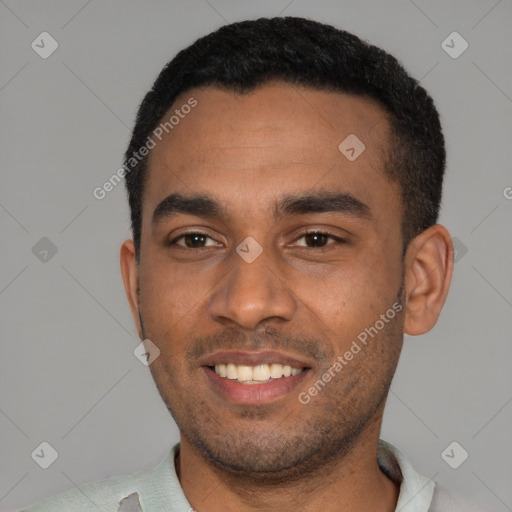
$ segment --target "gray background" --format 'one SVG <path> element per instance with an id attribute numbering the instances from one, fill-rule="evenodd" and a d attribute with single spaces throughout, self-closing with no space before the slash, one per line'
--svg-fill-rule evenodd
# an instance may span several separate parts
<path id="1" fill-rule="evenodd" d="M 497 511 L 512 510 L 511 371 L 511 255 L 510 219 L 512 189 L 510 135 L 512 131 L 511 40 L 512 4 L 510 0 L 452 1 L 391 0 L 387 1 L 241 1 L 225 0 L 161 1 L 5 1 L 0 2 L 1 73 L 0 236 L 2 244 L 0 274 L 1 347 L 0 396 L 0 511 L 12 511 L 83 482 L 129 473 L 158 463 L 178 437 L 176 426 L 159 398 L 147 368 L 132 354 L 138 342 L 120 278 L 118 255 L 121 242 L 129 236 L 129 212 L 122 183 L 99 202 L 91 193 L 119 168 L 140 101 L 162 67 L 182 47 L 224 23 L 263 16 L 298 15 L 328 22 L 353 32 L 397 56 L 432 94 L 442 115 L 448 150 L 448 168 L 441 221 L 457 239 L 458 259 L 448 302 L 434 331 L 419 338 L 407 338 L 386 411 L 382 437 L 402 450 L 420 472 L 465 493 Z M 45 471 L 35 463 L 30 454 L 44 440 L 57 450 L 59 458 Z M 455 440 L 470 454 L 458 469 L 450 468 L 440 453 Z M 455 30 L 470 44 L 460 58 L 449 57 L 440 44 Z M 60 44 L 53 55 L 43 60 L 30 45 L 45 30 Z M 45 236 L 58 248 L 44 257 L 33 247 Z M 456 447 L 454 459 L 463 453 Z"/>

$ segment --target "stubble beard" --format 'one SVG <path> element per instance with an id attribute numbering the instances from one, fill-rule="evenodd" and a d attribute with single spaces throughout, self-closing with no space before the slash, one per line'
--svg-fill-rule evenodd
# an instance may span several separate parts
<path id="1" fill-rule="evenodd" d="M 403 338 L 403 308 L 354 358 L 309 404 L 301 405 L 304 412 L 301 423 L 288 424 L 285 417 L 278 425 L 272 423 L 273 414 L 278 414 L 274 408 L 265 406 L 240 406 L 237 410 L 238 418 L 244 419 L 243 428 L 235 432 L 219 420 L 214 420 L 215 412 L 213 406 L 184 388 L 172 393 L 180 379 L 180 372 L 171 364 L 172 358 L 165 358 L 165 362 L 150 366 L 158 391 L 179 428 L 181 435 L 196 452 L 216 470 L 237 480 L 250 480 L 255 485 L 280 485 L 284 483 L 309 478 L 311 474 L 327 471 L 341 459 L 347 456 L 368 431 L 374 429 L 379 432 L 385 403 L 401 350 Z M 325 360 L 315 379 L 320 378 L 332 365 L 333 357 Z M 403 305 L 403 282 L 396 301 Z M 141 314 L 141 322 L 144 338 L 144 327 Z"/>

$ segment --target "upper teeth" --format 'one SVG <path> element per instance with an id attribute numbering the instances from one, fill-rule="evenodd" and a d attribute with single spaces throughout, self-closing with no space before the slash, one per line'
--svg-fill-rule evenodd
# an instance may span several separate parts
<path id="1" fill-rule="evenodd" d="M 215 372 L 222 377 L 226 377 L 229 379 L 235 379 L 246 382 L 251 381 L 255 381 L 259 382 L 269 380 L 270 378 L 275 379 L 296 375 L 303 370 L 298 368 L 293 368 L 289 365 L 284 365 L 275 363 L 271 364 L 264 364 L 253 366 L 231 364 L 221 364 L 215 365 Z"/>

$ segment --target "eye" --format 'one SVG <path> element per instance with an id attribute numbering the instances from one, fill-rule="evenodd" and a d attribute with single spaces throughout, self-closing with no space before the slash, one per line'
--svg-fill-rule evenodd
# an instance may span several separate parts
<path id="1" fill-rule="evenodd" d="M 343 243 L 346 241 L 339 237 L 332 235 L 329 233 L 318 231 L 308 231 L 297 239 L 298 240 L 304 239 L 305 243 L 303 244 L 296 244 L 304 247 L 321 248 L 327 245 L 332 245 L 332 243 L 327 243 L 329 239 L 334 240 L 334 242 Z"/>
<path id="2" fill-rule="evenodd" d="M 195 249 L 212 246 L 218 246 L 219 244 L 213 240 L 210 236 L 200 232 L 187 232 L 173 239 L 169 243 L 169 245 L 177 245 L 191 249 Z M 214 242 L 213 244 L 206 245 L 207 240 Z"/>
<path id="3" fill-rule="evenodd" d="M 204 233 L 194 231 L 181 234 L 170 241 L 167 245 L 176 245 L 191 249 L 198 249 L 208 247 L 217 247 L 222 245 L 208 235 Z M 295 240 L 299 241 L 303 239 L 304 243 L 297 243 L 299 246 L 311 248 L 322 248 L 328 245 L 333 245 L 333 243 L 346 243 L 344 239 L 326 232 L 318 231 L 308 231 Z"/>

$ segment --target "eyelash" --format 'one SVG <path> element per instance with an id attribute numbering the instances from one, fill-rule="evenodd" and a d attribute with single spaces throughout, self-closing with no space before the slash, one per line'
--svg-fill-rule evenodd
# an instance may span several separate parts
<path id="1" fill-rule="evenodd" d="M 304 237 L 308 235 L 313 235 L 326 236 L 330 239 L 334 240 L 337 244 L 344 244 L 347 242 L 346 239 L 339 237 L 327 232 L 316 230 L 307 230 L 294 240 L 297 241 Z M 176 242 L 181 239 L 188 235 L 197 235 L 208 238 L 213 240 L 213 238 L 206 234 L 199 231 L 189 231 L 182 234 L 169 241 L 167 245 L 171 246 L 174 245 L 178 245 Z M 330 245 L 335 245 L 331 243 L 321 247 L 312 247 L 302 246 L 310 249 L 314 249 L 321 250 L 325 248 Z M 199 249 L 203 249 L 207 247 L 191 248 L 184 246 L 179 246 L 185 249 L 191 249 L 189 250 Z"/>

